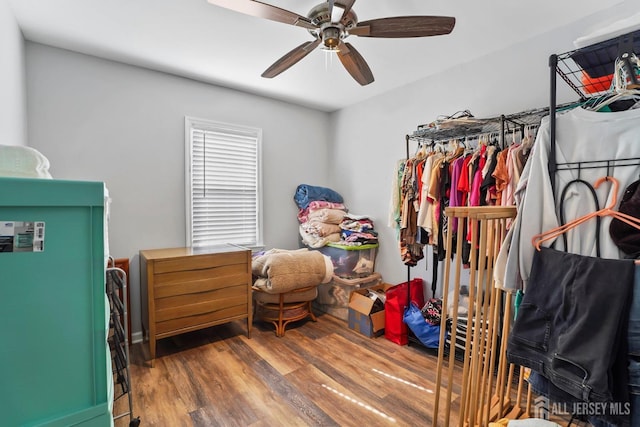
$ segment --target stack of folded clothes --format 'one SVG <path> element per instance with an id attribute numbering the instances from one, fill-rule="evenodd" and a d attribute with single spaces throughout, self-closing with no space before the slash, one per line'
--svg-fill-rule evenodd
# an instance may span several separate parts
<path id="1" fill-rule="evenodd" d="M 378 244 L 378 234 L 374 229 L 373 220 L 366 216 L 361 216 L 349 214 L 346 214 L 339 226 L 341 230 L 341 237 L 340 244 L 347 246 L 358 246 L 368 244 Z"/>
<path id="2" fill-rule="evenodd" d="M 299 229 L 303 244 L 311 248 L 317 248 L 322 247 L 331 242 L 335 243 L 341 240 L 341 229 L 340 225 L 347 214 L 347 210 L 343 202 L 342 196 L 333 190 L 324 187 L 320 187 L 301 184 L 297 188 L 294 200 L 298 206 L 298 220 L 300 224 Z"/>

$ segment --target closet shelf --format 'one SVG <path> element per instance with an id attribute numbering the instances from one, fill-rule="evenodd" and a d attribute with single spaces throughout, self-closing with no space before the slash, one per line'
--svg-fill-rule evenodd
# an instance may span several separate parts
<path id="1" fill-rule="evenodd" d="M 548 114 L 549 108 L 540 108 L 512 114 L 485 118 L 467 117 L 440 121 L 418 126 L 416 131 L 407 137 L 412 140 L 437 142 L 463 138 L 472 138 L 484 134 L 495 134 L 502 135 L 517 130 L 524 131 L 524 126 L 535 126 L 539 125 L 541 118 Z"/>
<path id="2" fill-rule="evenodd" d="M 640 29 L 588 46 L 552 56 L 550 60 L 550 66 L 555 68 L 556 73 L 584 100 L 590 97 L 609 93 L 615 68 L 616 59 L 622 57 L 624 53 L 640 52 Z"/>

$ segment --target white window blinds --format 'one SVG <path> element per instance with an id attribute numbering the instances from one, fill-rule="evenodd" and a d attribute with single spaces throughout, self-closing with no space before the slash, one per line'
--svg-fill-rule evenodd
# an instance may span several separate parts
<path id="1" fill-rule="evenodd" d="M 260 174 L 260 152 L 261 130 L 258 129 L 187 118 L 186 125 L 188 147 L 188 175 L 187 179 L 188 207 L 188 217 L 187 244 L 193 247 L 200 247 L 224 243 L 233 243 L 245 246 L 253 247 L 262 245 L 261 224 Z"/>

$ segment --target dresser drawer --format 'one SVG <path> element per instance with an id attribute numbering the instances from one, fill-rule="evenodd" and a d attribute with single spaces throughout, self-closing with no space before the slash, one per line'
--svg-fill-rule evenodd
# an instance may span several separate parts
<path id="1" fill-rule="evenodd" d="M 165 321 L 157 321 L 156 326 L 156 334 L 155 338 L 161 338 L 174 335 L 178 333 L 199 329 L 217 324 L 237 318 L 245 318 L 247 309 L 246 304 L 243 306 L 237 306 L 220 308 L 219 310 L 202 314 L 172 319 Z"/>
<path id="2" fill-rule="evenodd" d="M 247 258 L 245 253 L 239 252 L 232 252 L 234 253 L 213 254 L 197 255 L 155 260 L 154 273 L 178 272 L 192 270 L 208 269 L 212 267 L 230 265 L 237 265 L 246 268 Z"/>
<path id="3" fill-rule="evenodd" d="M 248 300 L 248 295 L 246 286 L 233 286 L 205 292 L 177 295 L 170 297 L 155 299 L 155 315 L 156 321 L 163 321 L 176 318 L 216 311 L 223 307 L 227 307 L 243 305 L 245 310 Z"/>
<path id="4" fill-rule="evenodd" d="M 231 286 L 244 285 L 246 290 L 247 280 L 247 272 L 236 266 L 229 266 L 215 269 L 215 273 L 201 274 L 202 270 L 196 272 L 168 273 L 158 275 L 154 275 L 154 299 L 163 298 L 175 295 L 188 294 L 209 291 Z"/>

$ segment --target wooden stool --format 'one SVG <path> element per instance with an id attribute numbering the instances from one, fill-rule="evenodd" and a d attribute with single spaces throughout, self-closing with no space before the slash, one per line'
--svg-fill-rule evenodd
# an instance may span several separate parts
<path id="1" fill-rule="evenodd" d="M 318 321 L 312 311 L 311 303 L 318 296 L 317 286 L 310 286 L 293 290 L 283 293 L 271 294 L 261 289 L 253 288 L 253 293 L 255 312 L 254 319 L 273 323 L 276 329 L 275 332 L 278 337 L 284 336 L 286 327 L 288 323 L 303 319 L 310 317 L 312 321 Z"/>

